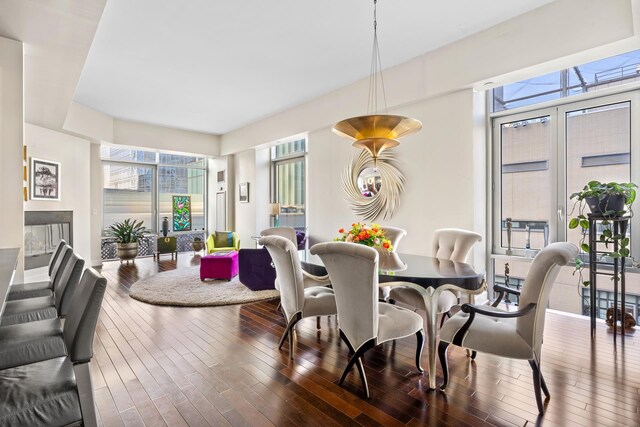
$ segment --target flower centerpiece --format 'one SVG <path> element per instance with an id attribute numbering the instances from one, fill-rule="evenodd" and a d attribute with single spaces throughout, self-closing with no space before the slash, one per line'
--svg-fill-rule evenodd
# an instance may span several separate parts
<path id="1" fill-rule="evenodd" d="M 369 225 L 357 222 L 359 223 L 353 223 L 350 230 L 346 230 L 342 228 L 337 231 L 342 235 L 335 238 L 334 241 L 352 242 L 376 248 L 382 248 L 391 252 L 393 248 L 389 239 L 385 238 L 382 228 L 377 224 L 373 223 Z"/>

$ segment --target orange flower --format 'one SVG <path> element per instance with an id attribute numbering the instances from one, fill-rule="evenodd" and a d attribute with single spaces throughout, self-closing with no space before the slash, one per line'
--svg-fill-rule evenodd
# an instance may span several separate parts
<path id="1" fill-rule="evenodd" d="M 356 236 L 353 240 L 353 242 L 358 242 L 361 240 L 357 237 Z"/>
<path id="2" fill-rule="evenodd" d="M 374 233 L 378 233 L 379 230 L 377 228 L 373 228 L 372 230 Z"/>
<path id="3" fill-rule="evenodd" d="M 387 249 L 391 246 L 390 245 L 388 242 L 384 242 L 382 246 L 383 246 L 383 248 Z"/>
<path id="4" fill-rule="evenodd" d="M 340 234 L 344 233 L 344 228 L 340 228 L 342 229 L 339 229 L 339 233 L 342 233 Z"/>
<path id="5" fill-rule="evenodd" d="M 354 223 L 350 224 L 353 226 L 351 227 L 355 227 L 356 224 Z"/>

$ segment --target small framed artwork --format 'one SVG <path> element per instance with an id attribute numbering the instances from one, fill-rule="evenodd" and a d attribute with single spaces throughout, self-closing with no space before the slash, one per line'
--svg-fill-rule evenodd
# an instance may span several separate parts
<path id="1" fill-rule="evenodd" d="M 31 200 L 60 200 L 60 163 L 46 160 L 38 159 L 31 157 Z"/>
<path id="2" fill-rule="evenodd" d="M 225 182 L 225 170 L 222 170 L 217 172 L 217 181 L 218 183 L 222 183 Z"/>
<path id="3" fill-rule="evenodd" d="M 239 202 L 244 203 L 248 203 L 249 201 L 249 182 L 239 183 Z"/>

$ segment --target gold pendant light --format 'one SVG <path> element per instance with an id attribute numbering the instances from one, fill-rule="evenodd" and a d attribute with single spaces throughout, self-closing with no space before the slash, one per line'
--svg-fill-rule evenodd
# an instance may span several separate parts
<path id="1" fill-rule="evenodd" d="M 380 154 L 385 150 L 399 145 L 398 138 L 418 132 L 422 129 L 422 123 L 415 119 L 397 115 L 377 114 L 378 80 L 379 76 L 384 103 L 385 113 L 387 112 L 386 99 L 377 35 L 377 0 L 374 0 L 374 36 L 370 79 L 369 88 L 368 115 L 354 117 L 343 120 L 334 125 L 333 132 L 341 136 L 354 140 L 353 146 L 359 148 L 367 150 L 371 155 L 375 162 Z"/>

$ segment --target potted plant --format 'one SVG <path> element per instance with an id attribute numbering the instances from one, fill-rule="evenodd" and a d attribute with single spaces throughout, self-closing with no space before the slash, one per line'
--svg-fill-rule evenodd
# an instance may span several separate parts
<path id="1" fill-rule="evenodd" d="M 632 217 L 633 213 L 631 207 L 636 197 L 636 191 L 637 185 L 633 183 L 620 183 L 614 182 L 602 183 L 598 181 L 590 181 L 581 191 L 573 193 L 570 198 L 575 200 L 571 213 L 578 209 L 578 215 L 571 219 L 569 225 L 570 229 L 582 228 L 580 247 L 585 253 L 589 253 L 590 247 L 585 241 L 590 227 L 588 218 L 584 211 L 587 205 L 593 215 L 602 218 L 603 230 L 599 237 L 599 241 L 603 243 L 610 251 L 603 254 L 614 259 L 622 257 L 628 257 L 630 253 L 629 249 L 630 241 L 626 234 L 626 227 L 615 234 L 611 219 L 627 215 Z M 576 269 L 580 274 L 580 280 L 584 286 L 590 286 L 590 281 L 582 279 L 582 271 L 585 263 L 582 258 L 576 257 Z M 613 249 L 617 243 L 618 251 Z"/>
<path id="2" fill-rule="evenodd" d="M 197 236 L 196 236 L 190 244 L 194 252 L 198 252 L 203 250 L 204 248 L 204 242 L 203 242 L 201 237 Z"/>
<path id="3" fill-rule="evenodd" d="M 146 229 L 143 225 L 143 221 L 138 221 L 127 219 L 122 222 L 117 222 L 110 226 L 106 231 L 107 236 L 114 238 L 116 243 L 117 254 L 121 262 L 125 260 L 128 261 L 136 258 L 138 251 L 138 240 L 142 238 L 146 230 Z"/>

